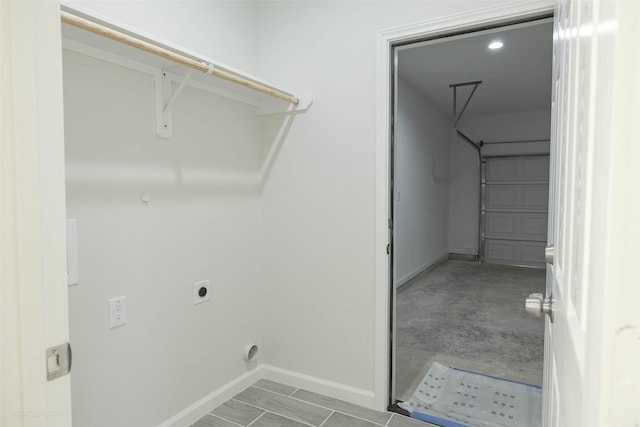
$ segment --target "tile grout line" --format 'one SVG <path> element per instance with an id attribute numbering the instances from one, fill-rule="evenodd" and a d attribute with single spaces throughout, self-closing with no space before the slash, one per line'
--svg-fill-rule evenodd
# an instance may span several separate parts
<path id="1" fill-rule="evenodd" d="M 257 422 L 260 418 L 265 415 L 267 411 L 263 411 L 263 413 L 259 415 L 259 416 L 246 426 L 247 427 L 251 426 L 252 425 Z"/>
<path id="2" fill-rule="evenodd" d="M 392 412 L 388 411 L 389 414 L 391 415 L 389 419 L 385 425 L 385 426 L 389 426 L 390 423 L 397 414 L 397 413 Z M 402 417 L 404 417 L 403 415 Z"/>
<path id="3" fill-rule="evenodd" d="M 252 387 L 254 387 L 264 391 L 266 391 L 283 396 L 288 397 L 289 397 L 297 391 L 299 390 L 297 388 L 290 394 L 289 395 L 271 390 L 259 386 L 253 385 L 249 386 Z"/>
<path id="4" fill-rule="evenodd" d="M 232 424 L 236 425 L 240 427 L 244 427 L 242 425 L 233 421 L 227 419 L 223 417 L 210 413 L 208 415 L 212 416 L 212 417 L 220 419 L 224 421 L 226 421 Z"/>
<path id="5" fill-rule="evenodd" d="M 336 411 L 332 411 L 326 419 L 321 423 L 319 427 L 323 427 L 325 424 L 331 417 Z"/>
<path id="6" fill-rule="evenodd" d="M 267 410 L 255 405 L 242 401 L 238 399 L 235 399 L 235 397 L 232 398 L 228 400 L 233 400 L 235 401 L 260 410 L 263 411 L 263 414 L 260 414 L 256 419 L 261 417 L 264 413 L 265 412 L 267 412 Z M 250 423 L 251 424 L 256 421 L 255 420 Z"/>
<path id="7" fill-rule="evenodd" d="M 385 424 L 380 424 L 376 422 L 366 419 L 362 418 L 358 416 L 342 412 L 343 411 L 334 410 L 334 412 L 340 413 L 340 414 L 363 421 L 370 423 L 376 426 L 380 426 L 383 427 L 387 425 L 390 419 L 385 422 Z"/>
<path id="8" fill-rule="evenodd" d="M 259 415 L 252 421 L 246 426 L 248 426 L 254 423 L 258 419 L 264 415 L 267 411 L 263 409 L 258 407 L 239 400 L 232 397 L 226 402 L 233 400 L 236 402 L 249 406 L 250 406 L 263 412 Z M 209 414 L 215 416 L 224 420 L 240 426 L 243 427 L 242 425 L 215 414 L 213 414 L 213 410 L 214 411 L 224 404 L 223 402 L 223 404 L 211 411 Z"/>
<path id="9" fill-rule="evenodd" d="M 392 412 L 389 412 L 391 415 L 389 419 L 385 425 L 385 426 L 389 426 L 390 424 L 390 423 L 397 414 Z M 403 415 L 402 417 L 404 417 Z"/>
<path id="10" fill-rule="evenodd" d="M 294 422 L 298 423 L 303 424 L 310 427 L 317 427 L 312 424 L 302 421 L 297 420 L 284 415 L 283 414 L 279 414 L 275 412 L 271 411 L 265 411 L 266 414 L 267 412 L 281 417 Z"/>
<path id="11" fill-rule="evenodd" d="M 236 401 L 247 405 L 258 409 L 264 411 L 262 412 L 267 412 L 268 410 L 254 404 L 249 403 L 238 399 L 236 399 L 234 396 L 233 400 L 236 400 Z M 263 415 L 262 413 L 261 416 Z"/>

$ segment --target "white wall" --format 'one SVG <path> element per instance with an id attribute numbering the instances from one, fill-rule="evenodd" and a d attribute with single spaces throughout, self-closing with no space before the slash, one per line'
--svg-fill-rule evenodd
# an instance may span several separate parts
<path id="1" fill-rule="evenodd" d="M 153 121 L 153 80 L 147 75 L 75 53 L 64 51 L 64 71 L 67 183 L 67 216 L 78 220 L 80 268 L 80 285 L 69 288 L 71 340 L 74 352 L 72 380 L 73 424 L 81 426 L 155 426 L 249 370 L 240 354 L 245 344 L 254 340 L 260 345 L 259 319 L 253 314 L 260 309 L 261 301 L 255 296 L 261 287 L 260 240 L 259 150 L 257 121 L 252 107 L 186 87 L 173 109 L 174 136 L 166 141 L 155 136 Z M 108 298 L 127 296 L 128 325 L 114 329 L 108 329 Z M 211 302 L 193 305 L 193 282 L 211 279 Z M 149 204 L 141 202 L 142 194 L 149 194 Z"/>
<path id="2" fill-rule="evenodd" d="M 396 272 L 396 286 L 402 285 L 448 253 L 449 176 L 449 142 L 451 131 L 450 119 L 437 110 L 409 84 L 400 79 L 398 86 L 398 99 L 396 129 L 396 163 L 394 185 L 395 192 L 394 209 Z"/>
<path id="3" fill-rule="evenodd" d="M 477 254 L 478 249 L 479 183 L 478 158 L 477 151 L 457 135 L 453 135 L 451 142 L 450 166 L 451 172 L 455 177 L 450 186 L 449 252 L 463 254 Z M 537 142 L 487 145 L 482 148 L 482 156 L 542 154 L 549 154 L 549 142 L 550 130 L 550 110 L 476 116 L 464 116 L 459 125 L 460 129 L 474 141 L 505 141 L 538 139 L 543 141 Z"/>

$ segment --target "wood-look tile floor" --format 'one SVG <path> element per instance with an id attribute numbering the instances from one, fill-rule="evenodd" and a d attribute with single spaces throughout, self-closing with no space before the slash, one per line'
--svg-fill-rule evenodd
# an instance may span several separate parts
<path id="1" fill-rule="evenodd" d="M 380 412 L 301 389 L 262 379 L 238 394 L 193 424 L 192 427 L 299 427 L 427 427 L 432 425 L 400 415 L 387 412 Z"/>

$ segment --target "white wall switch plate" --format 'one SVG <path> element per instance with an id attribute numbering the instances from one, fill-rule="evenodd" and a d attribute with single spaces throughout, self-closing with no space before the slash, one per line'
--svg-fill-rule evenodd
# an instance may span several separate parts
<path id="1" fill-rule="evenodd" d="M 204 302 L 209 301 L 210 297 L 211 287 L 210 280 L 205 280 L 203 281 L 195 282 L 193 285 L 193 300 L 194 304 L 199 304 Z"/>
<path id="2" fill-rule="evenodd" d="M 127 323 L 127 305 L 126 296 L 120 296 L 122 297 L 113 298 L 109 300 L 109 329 L 124 325 Z"/>

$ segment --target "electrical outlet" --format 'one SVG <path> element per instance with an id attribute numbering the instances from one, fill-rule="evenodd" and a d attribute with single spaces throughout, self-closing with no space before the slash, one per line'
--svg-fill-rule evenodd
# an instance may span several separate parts
<path id="1" fill-rule="evenodd" d="M 203 281 L 195 282 L 193 285 L 193 301 L 196 305 L 210 300 L 210 280 L 205 280 Z"/>
<path id="2" fill-rule="evenodd" d="M 127 323 L 127 309 L 126 296 L 120 296 L 122 297 L 113 298 L 109 300 L 109 329 L 124 325 Z"/>

